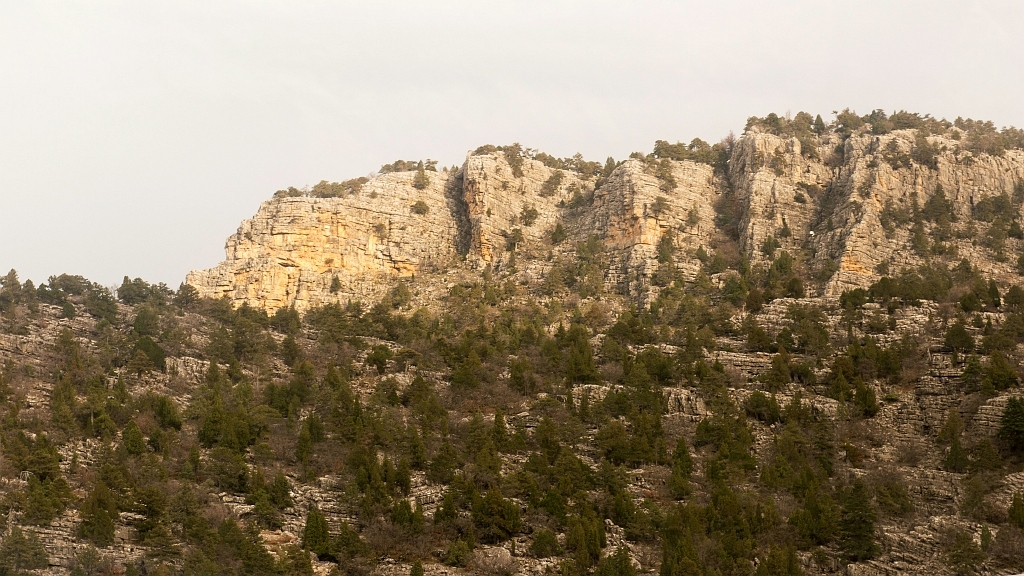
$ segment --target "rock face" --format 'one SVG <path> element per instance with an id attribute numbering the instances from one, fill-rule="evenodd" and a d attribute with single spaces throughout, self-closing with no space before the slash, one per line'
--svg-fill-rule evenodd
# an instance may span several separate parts
<path id="1" fill-rule="evenodd" d="M 301 310 L 314 305 L 346 298 L 378 295 L 382 283 L 375 279 L 381 275 L 405 277 L 448 265 L 455 256 L 459 233 L 457 200 L 448 190 L 453 185 L 455 174 L 427 172 L 430 183 L 421 191 L 412 185 L 413 173 L 385 174 L 366 183 L 359 194 L 336 198 L 278 198 L 264 202 L 255 216 L 244 222 L 226 244 L 227 261 L 212 269 L 190 273 L 186 280 L 204 295 L 217 298 L 227 296 L 236 304 L 246 303 L 271 310 L 292 305 Z M 338 278 L 340 289 L 331 290 L 334 278 Z"/>
<path id="2" fill-rule="evenodd" d="M 450 272 L 460 267 L 501 269 L 515 266 L 526 281 L 544 279 L 558 255 L 573 252 L 577 243 L 597 235 L 606 254 L 604 285 L 645 302 L 657 291 L 651 280 L 659 268 L 658 247 L 667 236 L 676 253 L 671 264 L 688 281 L 700 270 L 697 248 L 710 249 L 730 233 L 751 264 L 769 263 L 773 241 L 810 269 L 821 283 L 810 290 L 828 296 L 875 282 L 886 265 L 893 271 L 922 264 L 921 250 L 941 250 L 968 259 L 988 275 L 1009 279 L 1015 267 L 989 239 L 993 235 L 983 228 L 935 234 L 938 223 L 923 220 L 918 230 L 903 216 L 916 213 L 941 188 L 959 222 L 968 220 L 979 201 L 1003 194 L 1011 198 L 1024 180 L 1024 151 L 1012 150 L 999 157 L 964 152 L 956 140 L 933 136 L 928 139 L 938 152 L 932 166 L 892 160 L 893 151 L 912 151 L 916 135 L 909 129 L 876 136 L 864 130 L 844 139 L 835 133 L 817 138 L 817 148 L 752 129 L 735 142 L 725 169 L 687 160 L 628 159 L 604 177 L 553 168 L 529 157 L 517 157 L 515 168 L 501 151 L 469 155 L 459 170 L 426 173 L 429 182 L 423 190 L 414 187 L 414 171 L 374 176 L 355 193 L 335 198 L 276 198 L 268 201 L 227 240 L 225 261 L 213 269 L 191 272 L 186 280 L 203 295 L 273 309 L 292 305 L 301 310 L 326 302 L 379 298 L 388 285 L 379 278 L 425 276 Z M 942 238 L 938 246 L 911 246 L 922 235 Z M 1004 238 L 995 243 L 1018 249 L 1021 239 Z M 559 224 L 567 239 L 552 243 L 552 233 Z"/>

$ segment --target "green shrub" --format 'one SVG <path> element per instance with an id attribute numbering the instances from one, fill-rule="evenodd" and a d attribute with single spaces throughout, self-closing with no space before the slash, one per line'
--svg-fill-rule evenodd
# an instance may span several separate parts
<path id="1" fill-rule="evenodd" d="M 967 576 L 975 574 L 985 559 L 985 555 L 975 542 L 972 534 L 961 529 L 957 529 L 947 536 L 947 541 L 943 548 L 945 563 L 957 576 Z"/>
<path id="2" fill-rule="evenodd" d="M 955 353 L 959 353 L 970 352 L 974 350 L 974 342 L 973 338 L 967 331 L 962 321 L 957 321 L 948 328 L 945 335 L 944 343 L 947 349 L 951 350 Z"/>
<path id="3" fill-rule="evenodd" d="M 677 186 L 677 182 L 672 172 L 673 165 L 671 160 L 665 158 L 660 160 L 657 164 L 655 175 L 660 182 L 659 187 L 662 191 L 669 192 L 673 191 Z"/>
<path id="4" fill-rule="evenodd" d="M 513 176 L 520 179 L 523 175 L 522 167 L 523 167 L 524 152 L 522 146 L 518 143 L 514 143 L 511 145 L 504 146 L 500 148 L 511 169 Z"/>
<path id="5" fill-rule="evenodd" d="M 619 546 L 614 554 L 608 555 L 599 562 L 594 572 L 594 576 L 635 576 L 636 572 L 626 546 Z"/>
<path id="6" fill-rule="evenodd" d="M 425 215 L 429 212 L 429 208 L 427 204 L 423 201 L 419 200 L 411 206 L 411 212 L 418 215 Z"/>
<path id="7" fill-rule="evenodd" d="M 540 191 L 540 195 L 543 197 L 548 197 L 553 196 L 561 185 L 564 179 L 564 172 L 560 170 L 555 170 L 543 184 Z"/>
<path id="8" fill-rule="evenodd" d="M 479 499 L 473 504 L 472 515 L 473 521 L 478 531 L 478 536 L 482 542 L 494 544 L 507 539 L 519 531 L 521 524 L 519 508 L 514 502 L 504 499 L 499 488 L 495 486 L 489 489 L 484 497 Z"/>
<path id="9" fill-rule="evenodd" d="M 557 245 L 564 241 L 567 237 L 567 234 L 564 229 L 561 223 L 556 223 L 555 227 L 552 231 L 550 235 L 550 240 L 553 245 Z"/>
<path id="10" fill-rule="evenodd" d="M 545 558 L 558 555 L 561 550 L 555 533 L 549 529 L 543 528 L 534 532 L 530 548 L 530 552 L 534 557 L 541 558 Z"/>
<path id="11" fill-rule="evenodd" d="M 392 351 L 385 345 L 381 344 L 374 347 L 370 353 L 367 356 L 365 361 L 367 365 L 375 368 L 378 374 L 383 374 L 385 373 L 388 361 L 392 359 L 393 355 Z"/>
<path id="12" fill-rule="evenodd" d="M 466 567 L 472 558 L 472 551 L 467 543 L 463 539 L 458 539 L 451 543 L 444 556 L 444 563 L 450 566 L 459 567 Z"/>
<path id="13" fill-rule="evenodd" d="M 531 206 L 526 206 L 522 211 L 520 216 L 520 220 L 524 226 L 528 227 L 532 226 L 539 216 L 539 212 L 535 207 Z"/>

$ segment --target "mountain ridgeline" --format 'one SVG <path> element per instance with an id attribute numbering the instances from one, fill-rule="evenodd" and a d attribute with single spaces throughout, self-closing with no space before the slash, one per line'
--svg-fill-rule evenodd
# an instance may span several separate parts
<path id="1" fill-rule="evenodd" d="M 440 279 L 458 271 L 487 269 L 531 288 L 575 256 L 580 243 L 597 243 L 603 253 L 602 289 L 646 304 L 675 279 L 692 284 L 702 271 L 720 284 L 738 276 L 750 287 L 752 269 L 767 268 L 782 251 L 791 257 L 805 294 L 837 296 L 846 289 L 869 286 L 891 271 L 912 270 L 936 259 L 955 263 L 966 258 L 989 275 L 1007 282 L 1018 270 L 1013 241 L 1020 239 L 1019 209 L 1024 197 L 1024 136 L 1016 129 L 997 130 L 989 123 L 959 120 L 951 123 L 909 113 L 857 115 L 844 112 L 829 126 L 802 112 L 791 120 L 775 116 L 751 118 L 743 135 L 712 146 L 698 139 L 684 145 L 658 141 L 650 154 L 635 153 L 626 161 L 588 162 L 579 157 L 560 159 L 519 146 L 483 146 L 469 154 L 461 167 L 437 171 L 435 164 L 400 161 L 384 166 L 377 177 L 279 191 L 227 241 L 227 260 L 214 269 L 189 273 L 188 280 L 202 295 L 274 309 L 293 305 L 298 309 L 352 299 L 376 301 L 385 293 L 391 277 Z M 769 286 L 768 298 L 787 293 Z"/>
<path id="2" fill-rule="evenodd" d="M 65 273 L 37 285 L 12 271 L 0 280 L 0 574 L 341 575 L 775 576 L 1018 573 L 1024 570 L 1024 211 L 1024 132 L 979 121 L 844 110 L 829 123 L 807 113 L 749 118 L 743 134 L 717 143 L 656 141 L 653 151 L 601 162 L 555 157 L 517 144 L 476 148 L 460 167 L 398 159 L 368 177 L 277 191 L 227 242 L 227 259 L 215 268 L 191 272 L 177 289 L 126 277 L 117 291 Z"/>

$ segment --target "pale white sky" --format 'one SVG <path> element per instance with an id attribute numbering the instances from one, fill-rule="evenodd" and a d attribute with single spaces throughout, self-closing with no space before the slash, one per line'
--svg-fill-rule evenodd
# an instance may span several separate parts
<path id="1" fill-rule="evenodd" d="M 189 269 L 212 266 L 223 258 L 223 241 L 277 189 L 364 175 L 395 159 L 435 158 L 446 165 L 461 164 L 466 151 L 486 143 L 521 143 L 562 157 L 578 152 L 596 161 L 651 149 L 655 139 L 716 141 L 731 130 L 740 132 L 748 116 L 804 110 L 831 118 L 831 111 L 848 106 L 863 114 L 875 108 L 990 119 L 1000 125 L 1024 125 L 1024 3 L 967 1 L 615 2 L 524 1 L 458 2 L 39 2 L 0 0 L 0 275 L 12 267 L 37 282 L 61 271 L 81 275 L 110 286 L 126 275 L 177 286 Z"/>

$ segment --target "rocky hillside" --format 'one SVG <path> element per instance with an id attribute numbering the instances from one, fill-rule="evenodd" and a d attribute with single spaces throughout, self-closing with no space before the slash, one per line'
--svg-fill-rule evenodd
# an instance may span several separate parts
<path id="1" fill-rule="evenodd" d="M 228 240 L 226 262 L 192 274 L 175 290 L 128 277 L 115 292 L 78 276 L 56 275 L 38 286 L 10 271 L 0 283 L 0 574 L 84 574 L 675 575 L 1008 574 L 1024 572 L 1024 281 L 1024 229 L 1024 133 L 970 120 L 947 122 L 906 112 L 860 116 L 844 110 L 829 124 L 811 116 L 751 118 L 742 136 L 715 144 L 663 142 L 622 162 L 558 158 L 517 145 L 479 147 L 460 166 L 437 170 L 432 162 L 396 161 L 372 177 L 279 191 Z"/>

